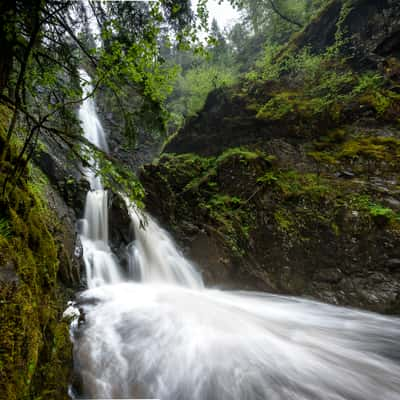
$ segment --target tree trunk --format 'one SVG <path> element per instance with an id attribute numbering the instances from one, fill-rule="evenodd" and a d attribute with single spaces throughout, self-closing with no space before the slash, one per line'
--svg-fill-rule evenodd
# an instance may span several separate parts
<path id="1" fill-rule="evenodd" d="M 14 53 L 15 27 L 15 11 L 16 7 L 15 0 L 2 0 L 0 3 L 0 47 L 1 51 L 0 64 L 0 95 L 6 87 L 8 82 L 10 73 L 12 69 Z"/>

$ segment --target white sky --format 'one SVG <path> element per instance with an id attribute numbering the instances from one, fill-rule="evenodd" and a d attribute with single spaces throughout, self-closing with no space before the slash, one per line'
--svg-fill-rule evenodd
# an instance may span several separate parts
<path id="1" fill-rule="evenodd" d="M 209 12 L 209 26 L 213 18 L 217 19 L 218 24 L 222 30 L 226 27 L 230 26 L 235 20 L 239 18 L 239 12 L 233 8 L 228 0 L 224 0 L 221 4 L 218 4 L 218 0 L 208 0 L 207 5 Z M 192 0 L 192 4 L 194 9 L 196 8 L 197 0 Z"/>

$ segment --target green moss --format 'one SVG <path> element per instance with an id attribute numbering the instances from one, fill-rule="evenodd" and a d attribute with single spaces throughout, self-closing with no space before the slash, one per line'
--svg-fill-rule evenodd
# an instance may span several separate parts
<path id="1" fill-rule="evenodd" d="M 368 177 L 379 168 L 380 174 L 391 173 L 397 171 L 400 166 L 400 139 L 392 136 L 378 136 L 365 130 L 357 132 L 345 132 L 339 140 L 335 140 L 328 136 L 322 137 L 312 145 L 313 149 L 307 153 L 317 164 L 317 169 L 320 170 L 322 166 L 325 170 L 329 167 L 329 169 L 348 168 L 358 175 L 366 174 Z"/>
<path id="2" fill-rule="evenodd" d="M 336 222 L 332 222 L 331 224 L 331 228 L 335 235 L 335 236 L 339 237 L 340 233 L 340 229 Z"/>
<path id="3" fill-rule="evenodd" d="M 368 217 L 379 224 L 390 224 L 399 227 L 400 225 L 400 213 L 396 212 L 388 207 L 384 206 L 377 201 L 373 199 L 367 194 L 357 194 L 349 197 L 349 204 L 357 211 Z"/>
<path id="4" fill-rule="evenodd" d="M 398 122 L 400 122 L 399 114 L 400 106 L 400 94 L 397 93 L 391 90 L 383 89 L 377 89 L 373 90 L 368 90 L 360 96 L 358 100 L 362 106 L 370 106 L 375 110 L 378 117 L 389 120 L 397 119 Z"/>
<path id="5" fill-rule="evenodd" d="M 301 197 L 306 196 L 312 200 L 318 201 L 327 196 L 334 190 L 331 186 L 328 180 L 321 177 L 314 173 L 308 173 L 302 174 L 293 170 L 286 170 L 281 171 L 269 171 L 257 179 L 259 183 L 269 186 L 273 186 L 274 190 L 279 192 L 280 197 L 286 200 L 295 199 Z"/>
<path id="6" fill-rule="evenodd" d="M 397 162 L 400 154 L 400 140 L 392 137 L 369 136 L 371 137 L 361 137 L 350 140 L 344 143 L 337 155 L 338 158 L 355 158 L 359 157 L 372 160 L 384 160 L 388 162 Z"/>
<path id="7" fill-rule="evenodd" d="M 291 214 L 288 209 L 278 208 L 274 213 L 274 219 L 278 226 L 278 230 L 288 233 L 292 231 L 293 230 L 295 225 L 295 221 L 291 215 Z"/>
<path id="8" fill-rule="evenodd" d="M 228 149 L 221 154 L 216 160 L 217 163 L 222 163 L 227 160 L 233 157 L 236 157 L 245 162 L 257 159 L 264 156 L 261 152 L 257 152 L 248 150 L 244 148 L 236 147 L 238 148 L 232 148 Z"/>
<path id="9" fill-rule="evenodd" d="M 312 158 L 315 162 L 324 164 L 326 166 L 330 166 L 330 165 L 334 166 L 338 164 L 339 162 L 334 156 L 326 152 L 308 152 L 307 155 Z"/>
<path id="10" fill-rule="evenodd" d="M 254 218 L 248 205 L 244 200 L 238 197 L 215 193 L 213 196 L 200 203 L 200 207 L 207 211 L 208 217 L 212 219 L 217 226 L 220 233 L 225 239 L 228 246 L 236 256 L 243 256 L 245 253 L 245 243 L 249 237 L 251 226 L 254 222 Z"/>
<path id="11" fill-rule="evenodd" d="M 223 170 L 227 164 L 233 162 L 238 164 L 239 168 L 248 168 L 259 161 L 265 164 L 271 163 L 272 159 L 261 152 L 254 152 L 245 148 L 234 148 L 226 151 L 218 157 L 205 158 L 192 154 L 173 155 L 168 153 L 157 162 L 159 178 L 163 180 L 171 198 L 170 204 L 176 204 L 176 221 L 172 220 L 172 225 L 178 225 L 182 218 L 189 217 L 195 211 L 201 210 L 202 219 L 213 221 L 211 225 L 215 227 L 231 251 L 238 257 L 243 256 L 246 247 L 245 243 L 249 236 L 254 220 L 251 208 L 243 197 L 221 193 L 218 182 L 218 171 Z"/>
<path id="12" fill-rule="evenodd" d="M 257 111 L 256 119 L 274 120 L 272 121 L 280 120 L 284 118 L 291 113 L 304 111 L 306 107 L 303 105 L 299 99 L 299 96 L 295 93 L 290 93 L 284 92 L 278 94 L 271 99 Z"/>
<path id="13" fill-rule="evenodd" d="M 327 133 L 326 137 L 322 138 L 321 139 L 321 140 L 325 139 L 325 141 L 331 144 L 343 143 L 346 139 L 346 137 L 348 133 L 345 128 L 337 128 L 332 130 Z"/>
<path id="14" fill-rule="evenodd" d="M 57 282 L 58 260 L 58 249 L 52 234 L 57 218 L 47 207 L 43 194 L 43 180 L 32 181 L 26 172 L 17 183 L 16 187 L 0 200 L 0 216 L 3 226 L 0 236 L 0 268 L 9 268 L 11 276 L 15 274 L 14 278 L 0 284 L 0 384 L 0 394 L 6 398 L 12 400 L 16 399 L 47 398 L 67 399 L 67 388 L 71 363 L 71 348 L 68 332 L 61 333 L 61 316 L 66 300 L 60 290 Z M 61 352 L 57 347 L 51 358 L 47 345 L 56 337 L 65 342 Z M 10 171 L 7 159 L 0 166 L 0 188 L 4 181 L 6 172 Z M 49 386 L 58 387 L 58 395 L 54 397 L 45 396 Z M 12 146 L 8 157 L 11 163 L 15 157 L 15 150 Z"/>
<path id="15" fill-rule="evenodd" d="M 396 82 L 376 71 L 367 71 L 363 73 L 355 73 L 341 54 L 340 48 L 344 45 L 342 33 L 339 22 L 335 45 L 327 50 L 324 54 L 314 54 L 307 47 L 296 52 L 290 51 L 281 51 L 267 47 L 264 57 L 258 63 L 259 73 L 253 72 L 247 75 L 247 79 L 251 81 L 254 87 L 246 100 L 247 110 L 256 112 L 256 119 L 275 121 L 287 120 L 298 125 L 302 123 L 311 125 L 322 121 L 325 125 L 336 126 L 342 121 L 349 118 L 349 109 L 354 110 L 353 114 L 362 113 L 366 107 L 374 111 L 376 118 L 391 121 L 399 121 L 400 109 L 400 95 L 395 90 L 391 90 Z M 346 15 L 349 9 L 344 7 L 341 15 Z"/>

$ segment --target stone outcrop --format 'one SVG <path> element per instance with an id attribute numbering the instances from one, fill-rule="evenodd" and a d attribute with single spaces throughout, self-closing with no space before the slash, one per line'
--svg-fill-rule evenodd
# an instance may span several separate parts
<path id="1" fill-rule="evenodd" d="M 346 174 L 328 175 L 289 169 L 276 159 L 271 166 L 265 159 L 265 155 L 237 150 L 236 154 L 221 156 L 215 159 L 197 157 L 193 155 L 163 156 L 158 163 L 146 166 L 140 176 L 147 193 L 146 204 L 149 211 L 169 230 L 184 249 L 187 256 L 197 264 L 208 284 L 227 288 L 263 290 L 279 293 L 308 296 L 336 304 L 355 306 L 381 312 L 400 313 L 400 294 L 399 243 L 400 237 L 399 206 L 400 194 L 394 181 L 373 178 L 369 180 L 362 176 L 350 177 Z M 390 199 L 396 199 L 396 207 L 389 208 L 384 205 Z M 312 172 L 312 162 L 308 168 Z"/>
<path id="2" fill-rule="evenodd" d="M 339 69 L 341 74 L 349 73 L 354 79 L 369 70 L 369 76 L 379 72 L 386 82 L 381 88 L 373 87 L 357 98 L 346 85 L 341 86 L 344 96 L 331 106 L 315 113 L 315 104 L 303 94 L 302 79 L 292 81 L 283 73 L 279 81 L 239 82 L 236 86 L 217 90 L 210 94 L 203 110 L 169 141 L 161 158 L 142 170 L 141 179 L 147 192 L 146 204 L 149 210 L 170 230 L 189 256 L 197 263 L 208 283 L 231 288 L 242 288 L 308 296 L 336 304 L 355 306 L 381 312 L 400 314 L 400 272 L 399 268 L 400 212 L 399 174 L 400 134 L 397 121 L 400 115 L 400 70 L 399 55 L 400 3 L 392 0 L 332 0 L 326 7 L 281 53 L 295 52 L 308 46 L 313 54 L 321 53 L 339 38 L 345 69 Z M 276 106 L 285 105 L 275 113 L 263 111 L 270 100 L 277 99 Z M 376 98 L 384 99 L 385 106 L 381 108 L 374 102 Z"/>

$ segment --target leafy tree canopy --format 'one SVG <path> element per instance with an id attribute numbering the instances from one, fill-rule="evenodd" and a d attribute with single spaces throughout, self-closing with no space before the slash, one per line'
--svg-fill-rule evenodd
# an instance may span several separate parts
<path id="1" fill-rule="evenodd" d="M 6 157 L 8 147 L 18 127 L 19 136 L 24 136 L 19 159 L 21 163 L 15 167 L 14 176 L 18 176 L 18 169 L 23 170 L 25 164 L 22 160 L 29 159 L 38 140 L 44 132 L 74 149 L 77 141 L 84 142 L 74 113 L 82 95 L 79 79 L 78 68 L 84 66 L 94 78 L 94 89 L 102 85 L 114 94 L 122 109 L 126 109 L 129 99 L 134 99 L 125 113 L 128 134 L 134 136 L 139 123 L 151 124 L 152 128 L 160 130 L 164 129 L 166 114 L 162 104 L 171 89 L 170 82 L 175 71 L 173 67 L 167 67 L 160 53 L 159 41 L 162 36 L 165 42 L 172 42 L 185 49 L 196 44 L 198 31 L 206 25 L 205 2 L 199 2 L 196 12 L 192 10 L 189 0 L 150 2 L 100 2 L 90 0 L 86 2 L 46 0 L 4 0 L 0 6 L 0 42 L 3 53 L 0 63 L 0 99 L 13 113 L 6 135 L 2 158 Z M 94 22 L 98 27 L 98 33 L 90 32 Z"/>

